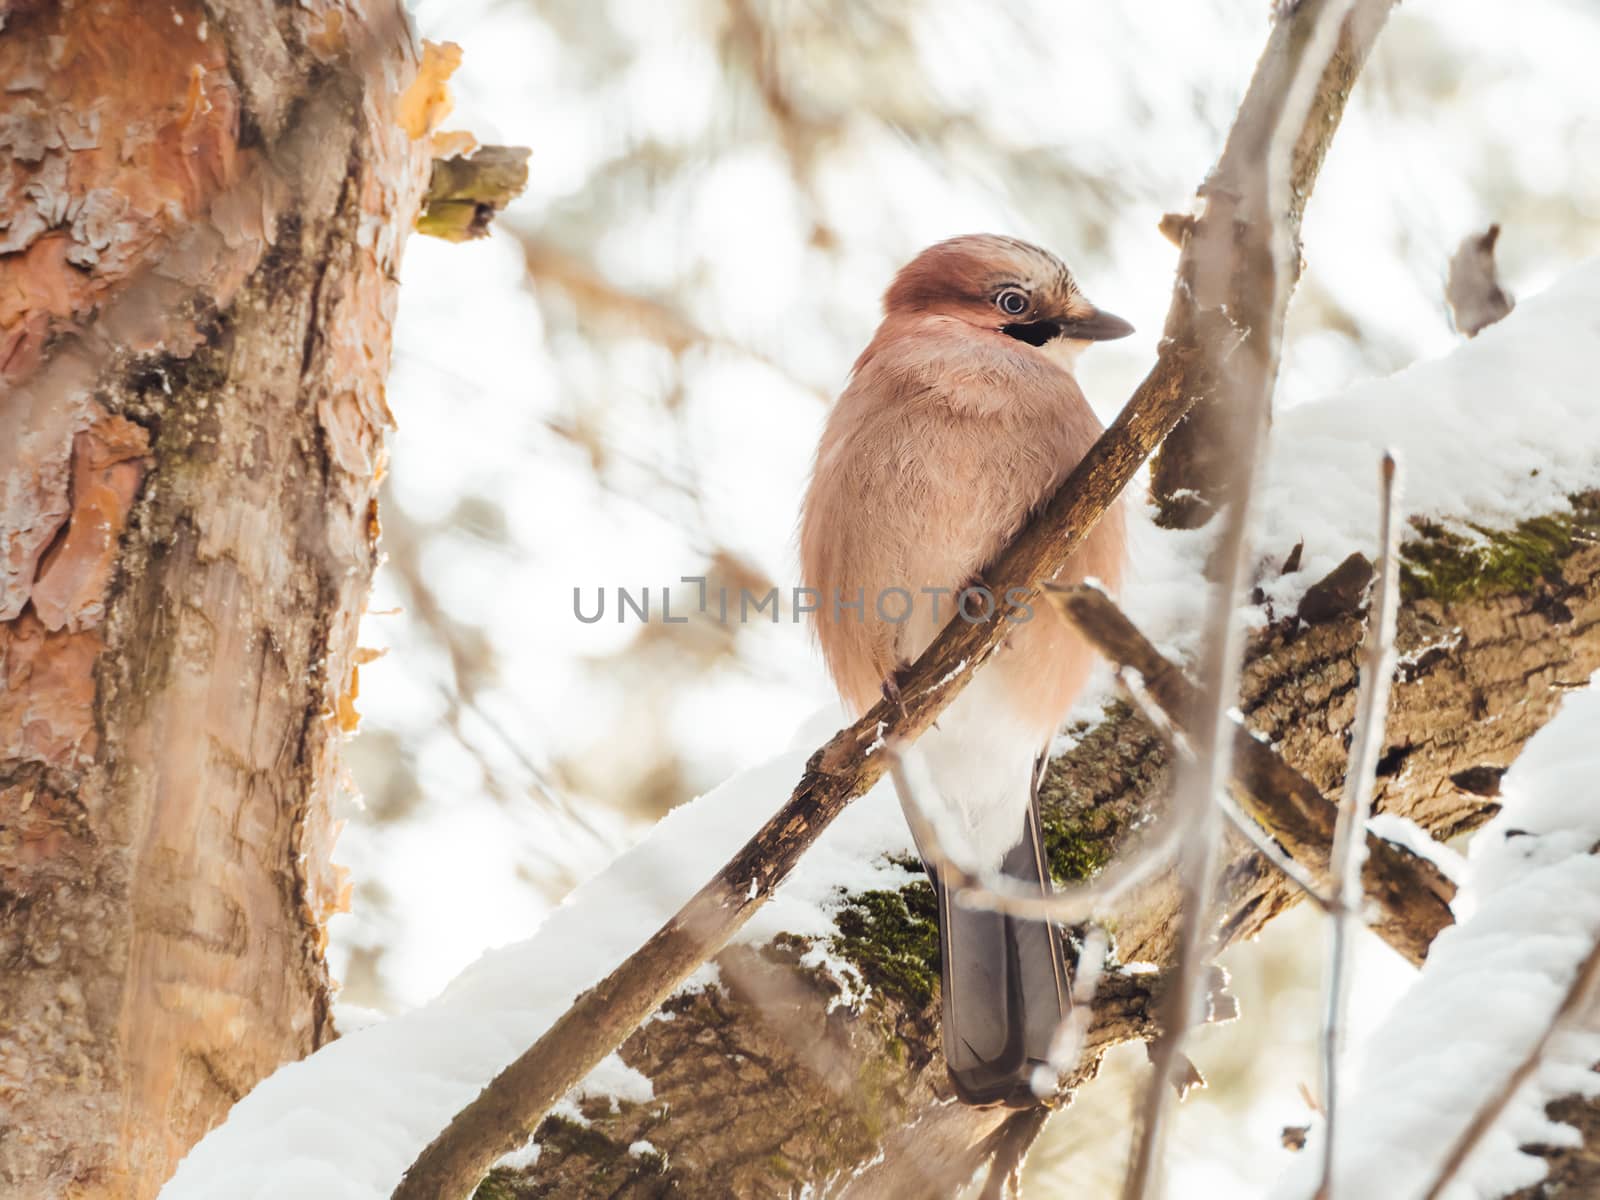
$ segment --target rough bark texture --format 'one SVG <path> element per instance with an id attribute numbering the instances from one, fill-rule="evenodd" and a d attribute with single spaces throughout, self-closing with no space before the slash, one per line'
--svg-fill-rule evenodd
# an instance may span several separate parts
<path id="1" fill-rule="evenodd" d="M 492 1200 L 538 1196 L 788 1196 L 807 1182 L 827 1195 L 941 1197 L 980 1165 L 1005 1113 L 951 1105 L 937 1043 L 937 942 L 931 891 L 922 884 L 848 898 L 834 947 L 857 965 L 874 992 L 860 1007 L 829 1006 L 837 992 L 828 979 L 798 965 L 801 944 L 730 950 L 719 957 L 723 987 L 677 998 L 626 1042 L 621 1056 L 652 1080 L 655 1098 L 648 1104 L 584 1101 L 585 1125 L 552 1116 L 537 1131 L 541 1157 L 531 1169 L 495 1171 L 478 1194 Z M 1554 714 L 1562 694 L 1600 666 L 1600 509 L 1590 494 L 1563 511 L 1469 546 L 1427 522 L 1407 545 L 1398 675 L 1377 800 L 1379 810 L 1407 815 L 1441 838 L 1471 830 L 1492 815 L 1497 781 L 1528 738 Z M 1241 706 L 1252 726 L 1274 739 L 1287 760 L 1335 798 L 1342 782 L 1363 624 L 1359 584 L 1318 590 L 1308 620 L 1283 617 L 1252 640 Z M 1142 717 L 1114 704 L 1050 769 L 1045 795 L 1053 866 L 1062 880 L 1082 879 L 1127 848 L 1162 808 L 1167 767 L 1163 743 Z M 1227 940 L 1248 938 L 1296 901 L 1299 894 L 1239 840 L 1226 851 Z M 1101 989 L 1082 1075 L 1092 1076 L 1104 1047 L 1152 1035 L 1150 975 L 1111 973 Z M 1167 879 L 1148 887 L 1113 924 L 1118 960 L 1170 961 L 1177 887 Z M 1590 1157 L 1562 1150 L 1561 1170 L 1587 1169 Z"/>
<path id="2" fill-rule="evenodd" d="M 1233 729 L 1230 790 L 1241 812 L 1308 874 L 1322 894 L 1332 896 L 1336 889 L 1330 875 L 1339 808 L 1330 802 L 1322 790 L 1244 728 Z M 1366 858 L 1361 870 L 1362 888 L 1373 908 L 1367 926 L 1414 965 L 1422 965 L 1436 936 L 1454 920 L 1450 907 L 1456 886 L 1432 864 L 1370 833 L 1365 834 Z M 1139 674 L 1146 698 L 1163 714 L 1161 719 L 1191 741 L 1200 692 L 1180 666 L 1163 655 L 1102 590 L 1087 584 L 1051 593 L 1051 599 L 1112 665 Z"/>
<path id="3" fill-rule="evenodd" d="M 0 1191 L 15 1197 L 151 1197 L 184 1151 L 257 1079 L 330 1037 L 324 921 L 344 903 L 344 883 L 331 861 L 330 793 L 339 783 L 337 741 L 354 722 L 356 632 L 376 558 L 375 498 L 389 413 L 382 399 L 399 252 L 428 176 L 428 132 L 398 109 L 417 60 L 398 4 L 103 1 L 0 9 L 0 510 Z"/>
<path id="4" fill-rule="evenodd" d="M 838 1006 L 839 988 L 830 978 L 798 964 L 802 947 L 794 943 L 726 951 L 718 960 L 723 986 L 678 996 L 629 1040 L 626 1059 L 652 1079 L 657 1099 L 647 1105 L 596 1098 L 579 1102 L 583 1121 L 552 1115 L 539 1126 L 540 1165 L 528 1172 L 495 1171 L 476 1193 L 480 1200 L 581 1196 L 787 1196 L 809 1184 L 828 1195 L 946 1197 L 985 1162 L 1010 1112 L 1004 1109 L 973 1110 L 954 1104 L 938 1052 L 938 1008 L 926 985 L 862 962 L 875 994 L 860 1008 Z M 1103 1051 L 1120 1042 L 1152 1036 L 1159 975 L 1112 974 L 1103 984 L 1078 1081 L 1092 1077 Z M 890 918 L 895 931 L 872 927 L 870 936 L 906 937 L 916 976 L 938 978 L 932 890 L 920 885 L 911 891 L 912 917 Z M 1219 1018 L 1234 1015 L 1219 991 Z"/>

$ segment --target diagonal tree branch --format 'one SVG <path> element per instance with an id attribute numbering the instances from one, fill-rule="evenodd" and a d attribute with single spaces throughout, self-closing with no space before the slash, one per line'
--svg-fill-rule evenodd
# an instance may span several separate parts
<path id="1" fill-rule="evenodd" d="M 1294 861 L 1307 868 L 1325 896 L 1332 893 L 1330 858 L 1338 809 L 1322 792 L 1269 746 L 1242 728 L 1234 736 L 1233 794 L 1246 814 L 1277 841 Z M 1364 891 L 1382 909 L 1371 925 L 1374 931 L 1415 965 L 1421 963 L 1434 937 L 1454 920 L 1449 907 L 1455 888 L 1432 864 L 1368 832 L 1362 875 Z M 1179 667 L 1160 653 L 1104 593 L 1090 586 L 1053 593 L 1062 611 L 1110 661 L 1140 672 L 1149 695 L 1181 731 L 1196 697 L 1196 688 Z"/>

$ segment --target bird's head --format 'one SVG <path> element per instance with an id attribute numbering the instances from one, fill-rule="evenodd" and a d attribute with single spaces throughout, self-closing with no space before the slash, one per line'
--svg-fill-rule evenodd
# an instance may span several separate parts
<path id="1" fill-rule="evenodd" d="M 1078 350 L 1090 342 L 1121 338 L 1133 332 L 1133 326 L 1121 318 L 1100 310 L 1083 295 L 1063 262 L 1050 252 L 1021 240 L 993 235 L 968 235 L 941 242 L 923 251 L 898 273 L 883 299 L 887 316 L 928 314 L 951 317 L 1034 346 Z"/>

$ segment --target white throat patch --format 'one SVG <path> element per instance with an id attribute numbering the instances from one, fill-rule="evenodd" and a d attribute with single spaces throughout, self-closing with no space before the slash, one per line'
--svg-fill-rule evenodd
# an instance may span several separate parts
<path id="1" fill-rule="evenodd" d="M 1057 364 L 1069 371 L 1074 371 L 1078 358 L 1091 343 L 1087 341 L 1060 337 L 1055 337 L 1040 347 L 1040 351 Z"/>

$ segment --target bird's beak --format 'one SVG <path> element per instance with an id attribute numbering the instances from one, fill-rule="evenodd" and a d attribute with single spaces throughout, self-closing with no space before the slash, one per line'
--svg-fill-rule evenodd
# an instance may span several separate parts
<path id="1" fill-rule="evenodd" d="M 1092 341 L 1113 340 L 1125 337 L 1135 332 L 1133 325 L 1124 319 L 1108 312 L 1097 309 L 1085 316 L 1067 318 L 1059 322 L 1062 336 L 1073 340 Z"/>

